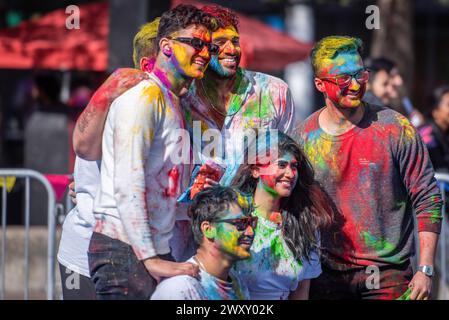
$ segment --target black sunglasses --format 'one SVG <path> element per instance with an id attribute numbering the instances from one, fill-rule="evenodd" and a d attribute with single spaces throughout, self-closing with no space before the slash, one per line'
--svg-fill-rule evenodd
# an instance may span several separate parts
<path id="1" fill-rule="evenodd" d="M 181 42 L 189 45 L 195 49 L 195 50 L 200 51 L 205 47 L 203 46 L 207 46 L 208 50 L 211 55 L 215 55 L 219 53 L 220 47 L 217 45 L 210 42 L 206 42 L 198 38 L 193 37 L 193 38 L 182 37 L 178 37 L 176 38 L 167 38 L 169 39 Z"/>
<path id="2" fill-rule="evenodd" d="M 245 231 L 248 227 L 249 226 L 251 226 L 254 231 L 257 225 L 258 217 L 254 216 L 250 216 L 248 217 L 232 219 L 227 219 L 215 220 L 212 222 L 224 222 L 229 223 L 233 225 L 237 228 L 237 230 L 241 232 Z"/>

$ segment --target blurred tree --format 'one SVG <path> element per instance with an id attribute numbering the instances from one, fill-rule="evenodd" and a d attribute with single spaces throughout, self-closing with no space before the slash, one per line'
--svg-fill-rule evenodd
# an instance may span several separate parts
<path id="1" fill-rule="evenodd" d="M 413 47 L 413 9 L 414 1 L 378 0 L 377 5 L 380 10 L 380 29 L 374 30 L 373 38 L 371 46 L 371 56 L 375 57 L 384 56 L 391 59 L 396 62 L 400 73 L 403 77 L 405 84 L 406 93 L 409 94 L 412 85 L 413 79 L 414 52 Z"/>

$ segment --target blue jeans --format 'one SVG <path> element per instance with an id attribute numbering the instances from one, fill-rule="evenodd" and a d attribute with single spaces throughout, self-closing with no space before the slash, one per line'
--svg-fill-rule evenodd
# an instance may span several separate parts
<path id="1" fill-rule="evenodd" d="M 156 287 L 157 282 L 147 271 L 142 261 L 138 260 L 131 246 L 123 242 L 98 233 L 94 232 L 90 242 L 88 256 L 91 279 L 95 286 L 96 295 L 98 300 L 149 300 Z M 170 254 L 159 256 L 163 259 L 173 261 Z"/>

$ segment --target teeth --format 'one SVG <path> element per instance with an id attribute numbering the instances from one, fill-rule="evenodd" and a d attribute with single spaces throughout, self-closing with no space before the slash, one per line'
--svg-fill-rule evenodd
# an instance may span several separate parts
<path id="1" fill-rule="evenodd" d="M 235 59 L 227 58 L 225 59 L 224 60 L 224 61 L 229 62 L 235 62 Z"/>
<path id="2" fill-rule="evenodd" d="M 201 61 L 195 61 L 196 64 L 203 66 L 205 65 L 205 63 Z"/>

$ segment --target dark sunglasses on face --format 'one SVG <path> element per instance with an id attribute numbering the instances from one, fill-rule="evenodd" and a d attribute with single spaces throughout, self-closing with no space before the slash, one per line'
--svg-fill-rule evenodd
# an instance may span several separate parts
<path id="1" fill-rule="evenodd" d="M 334 83 L 338 85 L 340 89 L 346 89 L 350 85 L 353 78 L 360 84 L 365 84 L 369 79 L 369 70 L 367 69 L 363 69 L 355 73 L 338 75 L 333 77 L 324 77 L 319 79 L 324 80 L 333 80 Z"/>
<path id="2" fill-rule="evenodd" d="M 251 226 L 254 231 L 257 225 L 258 217 L 254 216 L 250 216 L 248 217 L 232 219 L 226 219 L 216 220 L 212 222 L 222 222 L 229 223 L 235 226 L 237 230 L 241 232 L 245 231 L 248 227 L 249 226 Z"/>
<path id="3" fill-rule="evenodd" d="M 215 55 L 219 53 L 220 47 L 217 45 L 210 42 L 206 42 L 198 38 L 193 37 L 193 38 L 182 37 L 178 37 L 176 38 L 167 38 L 169 39 L 181 42 L 189 45 L 195 49 L 195 50 L 200 51 L 205 47 L 203 46 L 207 46 L 208 50 L 211 55 Z"/>

